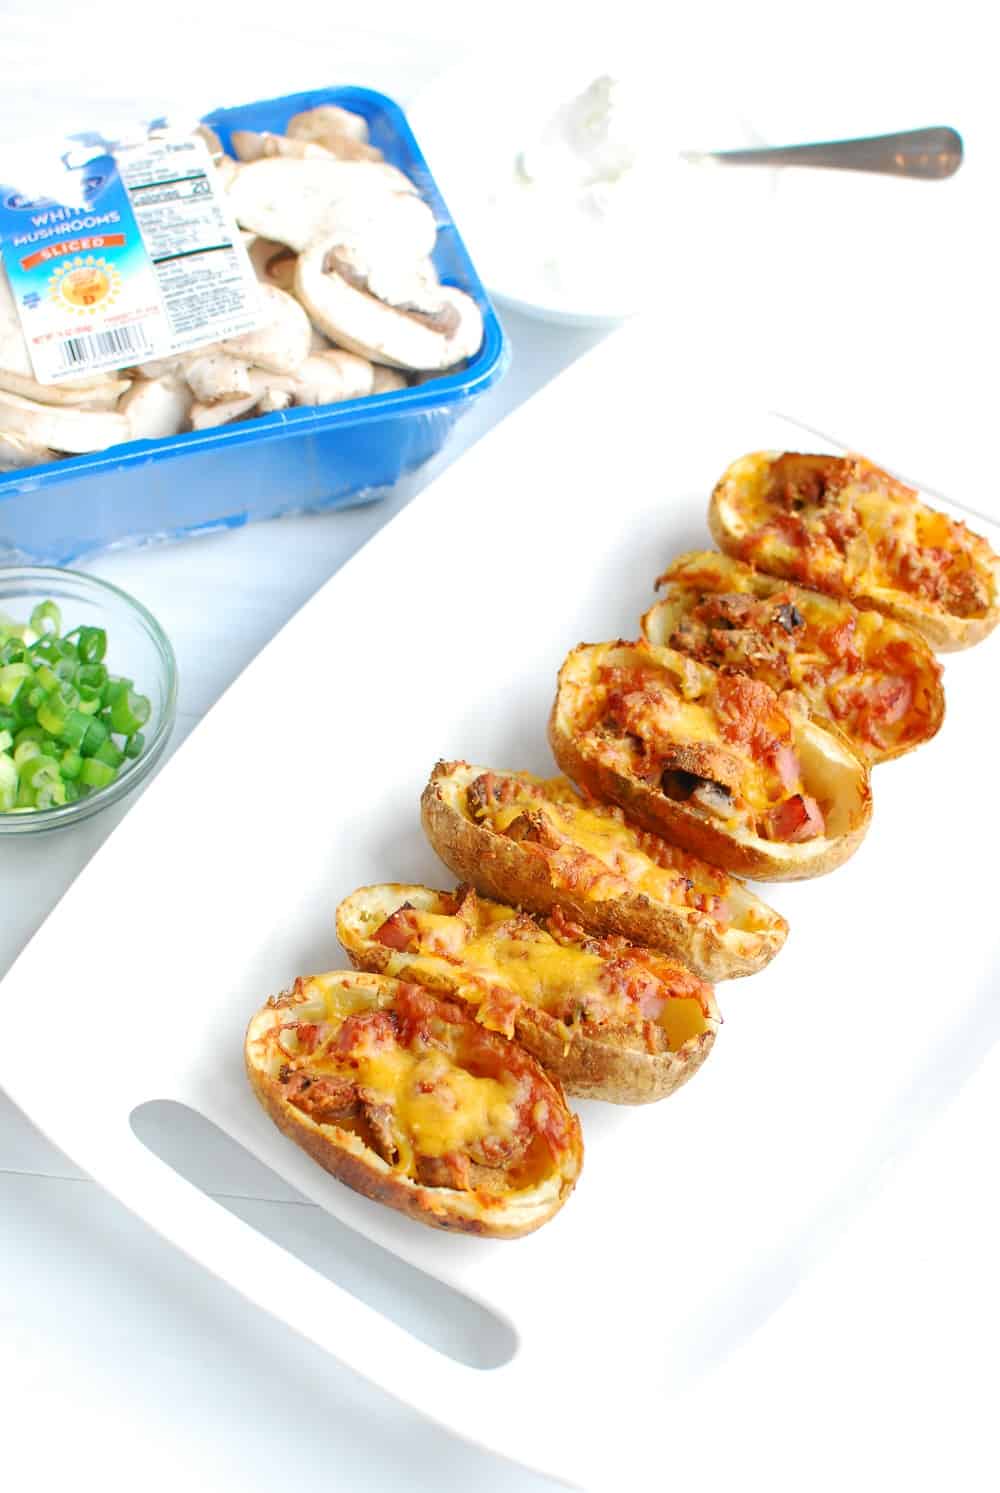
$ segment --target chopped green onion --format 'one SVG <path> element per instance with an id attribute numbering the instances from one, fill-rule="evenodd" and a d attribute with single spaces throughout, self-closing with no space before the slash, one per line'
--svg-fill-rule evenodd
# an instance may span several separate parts
<path id="1" fill-rule="evenodd" d="M 108 727 L 97 717 L 90 717 L 87 728 L 79 747 L 81 754 L 85 757 L 92 757 L 100 746 L 107 740 L 109 733 Z"/>
<path id="2" fill-rule="evenodd" d="M 80 627 L 76 650 L 80 660 L 85 664 L 98 664 L 105 657 L 107 642 L 106 632 L 102 627 Z"/>
<path id="3" fill-rule="evenodd" d="M 49 600 L 36 606 L 31 613 L 29 626 L 40 635 L 48 634 L 58 636 L 61 630 L 61 613 L 57 605 L 53 601 Z"/>
<path id="4" fill-rule="evenodd" d="M 93 760 L 102 762 L 117 769 L 123 763 L 125 754 L 109 738 L 97 748 L 93 755 Z"/>
<path id="5" fill-rule="evenodd" d="M 80 776 L 83 760 L 84 760 L 79 752 L 73 749 L 67 749 L 62 755 L 59 762 L 61 776 L 65 780 L 75 780 Z"/>
<path id="6" fill-rule="evenodd" d="M 18 743 L 13 754 L 13 760 L 18 768 L 22 768 L 25 764 L 42 755 L 41 744 L 38 740 L 29 738 Z"/>
<path id="7" fill-rule="evenodd" d="M 140 730 L 148 721 L 151 710 L 150 702 L 147 698 L 128 689 L 124 694 L 119 694 L 110 708 L 109 717 L 111 728 L 115 733 L 130 736 Z"/>
<path id="8" fill-rule="evenodd" d="M 83 760 L 80 776 L 80 781 L 87 786 L 100 789 L 109 785 L 117 775 L 117 770 L 106 763 L 91 757 Z"/>
<path id="9" fill-rule="evenodd" d="M 67 707 L 54 693 L 49 695 L 43 700 L 38 709 L 37 718 L 39 726 L 52 736 L 57 738 L 61 737 L 69 712 Z"/>
<path id="10" fill-rule="evenodd" d="M 61 636 L 62 614 L 53 600 L 36 605 L 26 625 L 0 615 L 0 813 L 55 808 L 110 786 L 124 765 L 140 757 L 147 744 L 143 731 L 153 713 L 150 699 L 135 689 L 132 678 L 110 675 L 104 661 L 109 643 L 105 628 L 81 625 Z"/>
<path id="11" fill-rule="evenodd" d="M 0 704 L 9 705 L 15 700 L 26 680 L 30 679 L 32 674 L 30 666 L 26 662 L 9 663 L 0 668 Z"/>

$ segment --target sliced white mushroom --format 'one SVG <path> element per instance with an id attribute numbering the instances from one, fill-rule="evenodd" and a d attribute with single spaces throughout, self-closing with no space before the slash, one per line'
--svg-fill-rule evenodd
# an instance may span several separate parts
<path id="1" fill-rule="evenodd" d="M 7 472 L 43 464 L 58 459 L 58 452 L 43 446 L 37 446 L 22 438 L 11 434 L 0 432 L 0 472 Z"/>
<path id="2" fill-rule="evenodd" d="M 360 244 L 344 243 L 332 248 L 328 255 L 328 269 L 335 269 L 353 288 L 366 291 L 387 304 L 406 311 L 418 311 L 432 317 L 441 312 L 446 300 L 433 262 L 428 258 L 417 260 L 397 254 L 394 245 L 381 246 L 375 255 Z"/>
<path id="3" fill-rule="evenodd" d="M 293 396 L 296 405 L 317 406 L 370 395 L 373 391 L 374 371 L 370 362 L 364 358 L 341 350 L 332 350 L 309 357 L 296 372 Z"/>
<path id="4" fill-rule="evenodd" d="M 249 257 L 258 280 L 263 284 L 272 284 L 283 290 L 291 292 L 294 285 L 295 253 L 285 245 L 274 240 L 256 235 L 249 249 Z"/>
<path id="5" fill-rule="evenodd" d="M 401 257 L 422 258 L 431 253 L 437 235 L 433 214 L 405 175 L 386 163 L 270 158 L 241 166 L 228 191 L 229 203 L 240 225 L 299 252 L 315 241 L 336 236 L 348 242 L 393 244 Z"/>
<path id="6" fill-rule="evenodd" d="M 115 408 L 119 399 L 130 387 L 130 379 L 113 377 L 87 382 L 65 381 L 54 385 L 40 384 L 35 379 L 0 368 L 0 388 L 37 403 L 58 406 L 71 405 L 95 410 Z"/>
<path id="7" fill-rule="evenodd" d="M 237 421 L 255 409 L 260 396 L 253 393 L 241 399 L 236 399 L 210 404 L 195 401 L 190 407 L 188 420 L 191 431 L 201 431 Z"/>
<path id="8" fill-rule="evenodd" d="M 369 142 L 367 123 L 363 117 L 335 106 L 321 106 L 294 116 L 287 126 L 287 135 L 291 139 L 318 143 L 337 158 L 345 160 L 383 160 L 383 153 Z"/>
<path id="9" fill-rule="evenodd" d="M 358 289 L 332 267 L 337 261 L 338 243 L 316 245 L 299 256 L 296 271 L 296 293 L 316 325 L 339 346 L 389 366 L 413 370 L 442 370 L 475 353 L 482 341 L 482 316 L 476 304 L 467 294 L 451 287 L 440 286 L 441 310 L 433 316 L 389 306 L 365 290 Z"/>
<path id="10" fill-rule="evenodd" d="M 358 143 L 367 143 L 369 139 L 368 123 L 363 116 L 334 105 L 324 105 L 293 115 L 286 128 L 286 134 L 290 137 L 305 140 L 317 140 L 321 142 L 328 136 L 343 136 Z"/>
<path id="11" fill-rule="evenodd" d="M 178 434 L 185 426 L 193 400 L 190 388 L 178 377 L 168 376 L 160 379 L 137 381 L 121 400 L 119 410 L 127 418 L 132 439 L 159 439 Z"/>
<path id="12" fill-rule="evenodd" d="M 230 191 L 242 168 L 238 162 L 228 155 L 224 154 L 214 160 L 216 174 L 224 191 Z"/>
<path id="13" fill-rule="evenodd" d="M 233 131 L 231 139 L 234 152 L 241 163 L 249 163 L 262 159 L 277 157 L 297 159 L 333 159 L 333 153 L 320 143 L 303 139 L 292 139 L 271 132 Z"/>
<path id="14" fill-rule="evenodd" d="M 224 353 L 218 345 L 202 351 L 184 366 L 184 375 L 196 400 L 201 403 L 213 403 L 242 399 L 251 392 L 248 361 Z"/>
<path id="15" fill-rule="evenodd" d="M 181 371 L 192 359 L 194 354 L 187 352 L 177 354 L 161 359 L 152 359 L 129 370 L 130 373 L 141 379 L 156 380 L 174 375 Z"/>
<path id="16" fill-rule="evenodd" d="M 205 143 L 213 160 L 217 160 L 225 155 L 223 144 L 217 132 L 209 125 L 203 122 L 194 129 L 193 134 Z"/>
<path id="17" fill-rule="evenodd" d="M 373 369 L 373 379 L 372 394 L 379 394 L 398 391 L 409 386 L 407 377 L 399 370 L 381 365 L 375 365 Z"/>
<path id="18" fill-rule="evenodd" d="M 261 329 L 224 341 L 221 345 L 223 351 L 231 357 L 276 373 L 293 373 L 310 353 L 311 327 L 307 315 L 295 297 L 274 286 L 263 283 L 260 288 L 263 309 L 267 317 L 267 324 Z"/>
<path id="19" fill-rule="evenodd" d="M 310 327 L 311 331 L 309 353 L 313 354 L 328 351 L 333 349 L 333 345 L 331 341 L 310 322 Z"/>
<path id="20" fill-rule="evenodd" d="M 5 271 L 0 262 L 0 368 L 33 379 L 33 371 L 27 345 L 25 341 Z"/>
<path id="21" fill-rule="evenodd" d="M 117 411 L 86 411 L 75 407 L 43 405 L 0 390 L 0 426 L 6 433 L 23 438 L 32 445 L 76 454 L 100 450 L 130 439 L 131 434 L 127 418 Z"/>

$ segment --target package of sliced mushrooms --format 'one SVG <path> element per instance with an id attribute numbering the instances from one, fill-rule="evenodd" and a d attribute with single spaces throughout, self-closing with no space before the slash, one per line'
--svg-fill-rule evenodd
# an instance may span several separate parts
<path id="1" fill-rule="evenodd" d="M 94 550 L 377 498 L 437 452 L 459 415 L 503 373 L 509 358 L 504 334 L 400 108 L 382 95 L 358 88 L 338 88 L 214 111 L 199 121 L 156 120 L 110 139 L 97 130 L 60 142 L 32 142 L 0 165 L 0 559 L 62 564 Z"/>

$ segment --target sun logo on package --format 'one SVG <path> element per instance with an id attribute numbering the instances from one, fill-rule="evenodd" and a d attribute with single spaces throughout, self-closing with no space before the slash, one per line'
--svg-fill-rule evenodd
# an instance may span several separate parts
<path id="1" fill-rule="evenodd" d="M 77 315 L 90 314 L 96 307 L 106 308 L 113 304 L 121 289 L 121 278 L 117 269 L 100 256 L 76 256 L 64 261 L 54 269 L 49 279 L 47 291 L 50 300 Z"/>

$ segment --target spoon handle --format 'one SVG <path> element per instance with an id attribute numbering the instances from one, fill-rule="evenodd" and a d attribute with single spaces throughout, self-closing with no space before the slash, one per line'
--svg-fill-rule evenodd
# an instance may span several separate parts
<path id="1" fill-rule="evenodd" d="M 693 162 L 716 162 L 736 165 L 797 166 L 854 170 L 925 179 L 943 179 L 954 174 L 962 163 L 963 145 L 960 133 L 949 127 L 933 127 L 884 135 L 818 143 L 744 149 L 719 152 L 684 152 L 684 158 Z"/>

